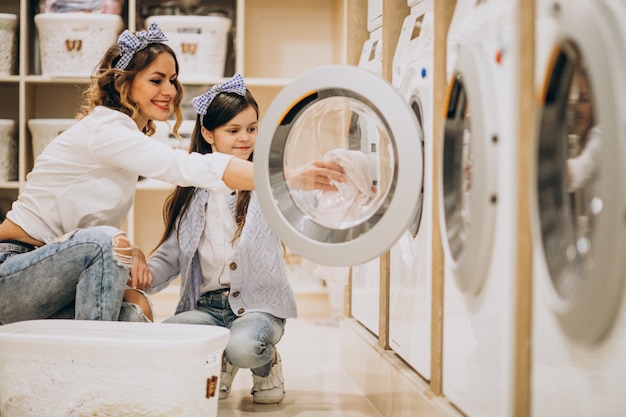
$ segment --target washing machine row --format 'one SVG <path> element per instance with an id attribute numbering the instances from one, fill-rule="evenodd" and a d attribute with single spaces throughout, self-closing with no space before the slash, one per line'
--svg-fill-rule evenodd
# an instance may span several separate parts
<path id="1" fill-rule="evenodd" d="M 432 120 L 432 86 L 428 77 L 432 58 L 430 1 L 415 1 L 402 29 L 393 65 L 393 85 L 380 78 L 380 28 L 372 28 L 359 67 L 329 66 L 306 72 L 280 92 L 261 123 L 255 158 L 255 178 L 263 210 L 285 244 L 315 262 L 332 265 L 353 265 L 354 316 L 378 334 L 379 255 L 391 247 L 390 341 L 392 348 L 427 380 L 430 374 L 430 248 L 433 159 L 439 158 L 440 217 L 445 263 L 443 381 L 444 395 L 467 416 L 513 416 L 516 235 L 517 210 L 531 210 L 533 220 L 534 272 L 531 398 L 533 416 L 618 415 L 625 407 L 626 391 L 619 378 L 626 370 L 626 313 L 623 307 L 625 258 L 615 252 L 626 246 L 625 215 L 626 211 L 624 134 L 626 128 L 625 79 L 626 37 L 621 23 L 626 17 L 625 5 L 619 0 L 538 0 L 537 31 L 538 128 L 532 207 L 519 207 L 517 188 L 517 77 L 516 0 L 458 0 L 448 36 L 448 88 L 445 105 L 441 155 L 432 155 L 432 132 L 424 121 Z M 325 196 L 292 188 L 287 175 L 338 148 L 350 151 L 368 167 L 363 174 L 373 193 L 342 222 L 319 210 Z M 581 135 L 585 108 L 593 110 L 591 135 Z"/>

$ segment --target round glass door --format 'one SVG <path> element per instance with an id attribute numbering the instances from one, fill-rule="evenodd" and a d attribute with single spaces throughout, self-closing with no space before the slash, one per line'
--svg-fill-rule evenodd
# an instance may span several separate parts
<path id="1" fill-rule="evenodd" d="M 557 295 L 564 299 L 570 299 L 579 291 L 593 262 L 592 249 L 592 230 L 597 217 L 602 210 L 603 200 L 599 194 L 597 170 L 602 143 L 593 103 L 593 93 L 588 75 L 580 53 L 572 43 L 564 43 L 560 50 L 549 82 L 548 93 L 542 117 L 538 161 L 538 171 L 539 207 L 542 243 L 544 248 L 550 280 Z"/>
<path id="2" fill-rule="evenodd" d="M 272 103 L 261 123 L 255 151 L 255 184 L 264 214 L 280 238 L 286 245 L 306 258 L 324 265 L 353 265 L 371 260 L 389 248 L 407 227 L 417 204 L 422 181 L 422 149 L 415 137 L 421 134 L 414 113 L 397 91 L 385 80 L 365 69 L 349 66 L 330 66 L 319 68 L 304 74 L 282 90 Z M 334 161 L 344 170 L 344 181 L 339 181 L 314 175 L 321 161 Z M 319 184 L 335 186 L 333 190 L 321 190 Z"/>
<path id="3" fill-rule="evenodd" d="M 553 58 L 545 79 L 544 102 L 539 128 L 536 181 L 537 193 L 537 210 L 547 279 L 543 282 L 551 306 L 557 315 L 564 330 L 572 338 L 590 342 L 599 340 L 610 329 L 622 297 L 624 274 L 622 257 L 614 250 L 624 247 L 624 175 L 620 165 L 624 165 L 623 132 L 615 113 L 621 108 L 618 95 L 624 93 L 611 80 L 622 71 L 616 71 L 599 48 L 588 39 L 579 41 L 571 37 L 565 37 L 554 49 Z"/>
<path id="4" fill-rule="evenodd" d="M 444 250 L 446 261 L 453 273 L 455 281 L 460 290 L 471 294 L 479 292 L 483 286 L 487 275 L 494 238 L 494 225 L 496 216 L 498 164 L 497 153 L 498 133 L 497 126 L 498 114 L 491 81 L 485 74 L 487 68 L 480 54 L 469 46 L 460 49 L 455 71 L 448 88 L 447 104 L 445 110 L 444 131 L 441 160 L 440 197 L 441 224 Z"/>

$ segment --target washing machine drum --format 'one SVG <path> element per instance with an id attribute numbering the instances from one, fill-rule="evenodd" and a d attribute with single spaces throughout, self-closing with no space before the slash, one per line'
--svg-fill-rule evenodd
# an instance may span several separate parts
<path id="1" fill-rule="evenodd" d="M 544 266 L 547 279 L 542 283 L 547 299 L 566 333 L 574 339 L 593 343 L 605 336 L 611 327 L 623 295 L 624 267 L 623 256 L 624 240 L 624 177 L 621 167 L 624 163 L 623 137 L 618 114 L 618 94 L 624 94 L 609 81 L 615 75 L 605 57 L 590 54 L 599 49 L 571 38 L 563 38 L 554 51 L 545 80 L 544 105 L 539 127 L 536 180 L 537 208 Z"/>

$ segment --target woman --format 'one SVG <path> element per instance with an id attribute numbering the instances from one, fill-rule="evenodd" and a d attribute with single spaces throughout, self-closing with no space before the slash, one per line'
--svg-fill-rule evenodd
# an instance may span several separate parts
<path id="1" fill-rule="evenodd" d="M 233 189 L 254 189 L 252 162 L 217 153 L 206 155 L 175 150 L 148 137 L 154 133 L 154 120 L 166 121 L 172 112 L 176 115 L 175 132 L 182 121 L 180 106 L 184 92 L 177 79 L 179 68 L 175 53 L 164 43 L 167 39 L 155 23 L 136 34 L 125 31 L 103 57 L 85 95 L 86 100 L 79 114 L 80 121 L 57 137 L 38 157 L 23 190 L 0 226 L 0 325 L 23 320 L 63 317 L 91 320 L 119 320 L 126 285 L 139 290 L 151 286 L 152 277 L 142 252 L 134 247 L 120 227 L 131 206 L 139 176 L 157 179 L 175 184 L 229 192 Z M 138 307 L 123 311 L 122 320 L 149 320 Z"/>

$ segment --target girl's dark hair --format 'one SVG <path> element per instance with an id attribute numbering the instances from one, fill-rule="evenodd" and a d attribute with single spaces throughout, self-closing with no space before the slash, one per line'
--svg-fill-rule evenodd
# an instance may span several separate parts
<path id="1" fill-rule="evenodd" d="M 80 119 L 86 116 L 97 106 L 101 105 L 122 112 L 136 121 L 139 115 L 139 108 L 129 97 L 130 88 L 137 73 L 149 66 L 160 54 L 169 53 L 175 60 L 176 75 L 179 73 L 179 65 L 175 53 L 168 45 L 161 43 L 153 43 L 135 53 L 132 59 L 124 70 L 114 68 L 121 56 L 119 48 L 117 44 L 112 45 L 107 51 L 98 65 L 95 75 L 91 75 L 91 84 L 84 93 L 83 103 L 76 117 Z M 176 119 L 173 129 L 176 135 L 183 119 L 181 105 L 184 93 L 182 85 L 178 81 L 174 83 L 177 93 L 172 101 L 174 114 Z M 151 119 L 143 132 L 151 136 L 155 131 L 155 125 Z"/>
<path id="2" fill-rule="evenodd" d="M 212 146 L 205 141 L 201 133 L 202 126 L 211 131 L 226 124 L 241 112 L 250 107 L 254 108 L 258 120 L 259 112 L 258 104 L 251 93 L 247 91 L 244 97 L 234 93 L 220 93 L 213 99 L 204 116 L 197 115 L 194 129 L 192 133 L 189 151 L 203 154 L 212 153 Z M 166 199 L 163 211 L 165 230 L 157 246 L 161 245 L 174 229 L 176 224 L 180 222 L 190 203 L 192 196 L 196 189 L 195 187 L 185 187 L 177 186 L 171 194 Z M 237 230 L 232 241 L 233 242 L 240 236 L 244 225 L 250 198 L 250 191 L 238 191 L 235 217 L 237 225 Z M 253 155 L 251 154 L 248 160 L 252 161 Z M 202 125 L 200 119 L 202 116 Z"/>

